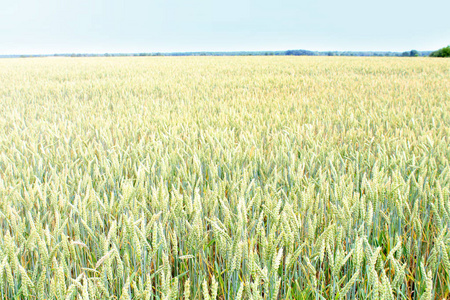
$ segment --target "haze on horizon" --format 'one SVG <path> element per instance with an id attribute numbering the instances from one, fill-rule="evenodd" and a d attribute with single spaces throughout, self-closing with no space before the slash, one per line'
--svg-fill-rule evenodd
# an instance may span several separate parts
<path id="1" fill-rule="evenodd" d="M 275 2 L 266 0 L 222 1 L 193 0 L 189 1 L 173 0 L 155 0 L 151 1 L 137 0 L 90 0 L 68 1 L 46 0 L 16 0 L 2 5 L 0 12 L 0 55 L 17 54 L 92 53 L 184 52 L 189 51 L 246 51 L 304 49 L 318 51 L 380 51 L 435 50 L 450 44 L 450 27 L 447 22 L 450 9 L 450 1 L 439 0 L 421 1 L 393 1 L 383 0 L 368 3 L 354 0 L 334 1 L 330 0 L 304 1 L 283 0 Z"/>

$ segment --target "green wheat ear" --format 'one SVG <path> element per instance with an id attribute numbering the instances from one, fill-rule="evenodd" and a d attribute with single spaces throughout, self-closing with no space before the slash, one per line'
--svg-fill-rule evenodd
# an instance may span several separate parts
<path id="1" fill-rule="evenodd" d="M 450 105 L 448 61 L 435 59 L 286 57 L 264 57 L 102 58 L 80 58 L 0 59 L 0 299 L 180 299 L 444 299 L 450 294 L 450 235 L 450 179 Z"/>

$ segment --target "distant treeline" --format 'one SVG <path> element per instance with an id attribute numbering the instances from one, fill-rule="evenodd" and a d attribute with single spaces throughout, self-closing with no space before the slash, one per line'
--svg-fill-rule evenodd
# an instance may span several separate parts
<path id="1" fill-rule="evenodd" d="M 134 56 L 290 56 L 358 56 L 371 57 L 369 56 L 402 57 L 406 57 L 429 56 L 433 51 L 423 51 L 421 52 L 414 50 L 402 52 L 370 51 L 321 51 L 299 50 L 288 50 L 286 51 L 242 51 L 220 52 L 180 52 L 164 53 L 160 52 L 138 53 L 116 53 L 94 54 L 76 54 L 72 53 L 66 54 L 27 55 L 0 55 L 1 58 L 34 57 L 111 57 Z"/>
<path id="2" fill-rule="evenodd" d="M 433 57 L 450 57 L 450 44 L 449 46 L 445 47 L 431 53 L 430 56 Z"/>

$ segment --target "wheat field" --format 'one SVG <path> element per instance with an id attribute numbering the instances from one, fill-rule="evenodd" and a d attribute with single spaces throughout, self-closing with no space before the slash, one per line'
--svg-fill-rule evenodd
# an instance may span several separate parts
<path id="1" fill-rule="evenodd" d="M 46 58 L 0 60 L 0 295 L 2 299 L 395 299 L 444 299 L 450 296 L 450 60 L 426 58 L 260 57 L 131 57 L 125 58 Z"/>

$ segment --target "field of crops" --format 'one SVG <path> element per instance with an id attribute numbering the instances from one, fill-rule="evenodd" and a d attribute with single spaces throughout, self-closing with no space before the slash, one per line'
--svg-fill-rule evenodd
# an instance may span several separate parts
<path id="1" fill-rule="evenodd" d="M 450 296 L 450 60 L 421 58 L 253 57 L 50 58 L 0 60 L 0 299 L 406 299 L 443 299 Z"/>

